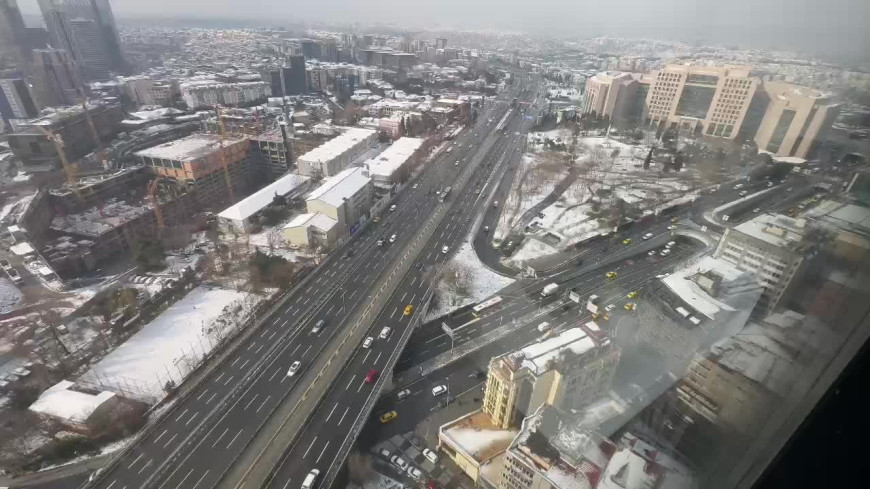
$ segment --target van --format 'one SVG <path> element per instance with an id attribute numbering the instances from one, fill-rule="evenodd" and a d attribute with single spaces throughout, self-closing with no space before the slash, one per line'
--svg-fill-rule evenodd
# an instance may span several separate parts
<path id="1" fill-rule="evenodd" d="M 320 473 L 319 469 L 312 469 L 305 478 L 302 484 L 301 489 L 312 489 Z"/>
<path id="2" fill-rule="evenodd" d="M 312 334 L 318 334 L 322 329 L 325 324 L 325 320 L 321 319 L 315 323 L 315 324 L 311 331 Z"/>
<path id="3" fill-rule="evenodd" d="M 539 324 L 537 328 L 539 332 L 544 333 L 550 330 L 551 326 L 549 322 L 541 322 L 543 323 Z"/>

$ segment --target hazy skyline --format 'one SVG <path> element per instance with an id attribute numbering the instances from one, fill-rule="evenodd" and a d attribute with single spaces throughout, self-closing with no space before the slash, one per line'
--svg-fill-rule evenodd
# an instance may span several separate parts
<path id="1" fill-rule="evenodd" d="M 327 0 L 290 2 L 274 0 L 110 0 L 116 18 L 147 17 L 226 18 L 278 25 L 293 21 L 372 24 L 379 23 L 405 24 L 410 28 L 456 28 L 501 29 L 576 38 L 611 36 L 690 41 L 696 40 L 752 47 L 771 47 L 866 58 L 870 37 L 866 24 L 870 14 L 870 2 L 863 0 L 731 0 L 725 1 L 695 0 L 610 0 L 606 2 L 587 0 L 441 0 L 437 1 L 391 0 Z M 40 14 L 36 0 L 18 0 L 24 13 Z"/>

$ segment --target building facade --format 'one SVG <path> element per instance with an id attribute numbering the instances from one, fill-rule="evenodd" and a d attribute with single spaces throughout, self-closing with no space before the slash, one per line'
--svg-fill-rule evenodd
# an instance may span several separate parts
<path id="1" fill-rule="evenodd" d="M 643 112 L 644 104 L 651 82 L 650 77 L 634 73 L 618 72 L 602 72 L 587 79 L 582 111 L 608 117 L 611 121 L 623 123 L 638 123 Z"/>
<path id="2" fill-rule="evenodd" d="M 364 153 L 377 138 L 377 132 L 369 129 L 355 128 L 348 128 L 341 134 L 308 152 L 298 157 L 296 161 L 298 172 L 304 175 L 315 177 L 329 177 L 337 174 L 348 168 L 353 161 Z"/>
<path id="3" fill-rule="evenodd" d="M 29 87 L 30 84 L 28 80 L 22 77 L 0 78 L 0 115 L 4 120 L 15 119 L 30 119 L 38 116 L 39 112 L 39 107 Z"/>
<path id="4" fill-rule="evenodd" d="M 806 158 L 811 154 L 814 144 L 831 126 L 839 113 L 839 105 L 834 103 L 828 96 L 816 90 L 787 83 L 786 82 L 764 82 L 763 88 L 767 96 L 768 104 L 754 139 L 759 149 L 764 150 L 779 156 Z"/>
<path id="5" fill-rule="evenodd" d="M 25 60 L 29 46 L 28 33 L 18 6 L 16 0 L 0 0 L 0 70 L 5 66 L 18 66 Z"/>
<path id="6" fill-rule="evenodd" d="M 71 57 L 66 51 L 57 49 L 37 49 L 32 52 L 32 63 L 34 86 L 34 92 L 40 106 L 45 107 L 72 105 L 80 101 L 79 88 L 81 84 L 76 66 Z"/>
<path id="7" fill-rule="evenodd" d="M 179 88 L 182 98 L 190 109 L 195 109 L 205 107 L 214 107 L 218 105 L 233 106 L 248 105 L 263 102 L 271 95 L 271 86 L 267 83 L 256 81 L 248 82 L 224 83 L 213 80 L 182 83 Z"/>
<path id="8" fill-rule="evenodd" d="M 336 175 L 325 180 L 322 185 L 313 191 L 306 199 L 308 213 L 320 213 L 336 221 L 338 229 L 338 236 L 343 237 L 353 233 L 356 227 L 363 217 L 367 215 L 373 202 L 374 189 L 372 180 L 364 169 L 359 167 L 347 169 Z"/>

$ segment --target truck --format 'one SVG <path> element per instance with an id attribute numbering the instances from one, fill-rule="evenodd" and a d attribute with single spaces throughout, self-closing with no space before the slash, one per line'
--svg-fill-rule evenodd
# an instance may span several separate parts
<path id="1" fill-rule="evenodd" d="M 576 288 L 572 288 L 567 291 L 566 296 L 566 301 L 571 302 L 577 303 L 578 304 L 580 303 L 580 299 L 581 297 Z"/>
<path id="2" fill-rule="evenodd" d="M 586 308 L 590 312 L 596 315 L 599 311 L 599 295 L 591 295 L 588 300 Z"/>
<path id="3" fill-rule="evenodd" d="M 548 297 L 554 294 L 558 291 L 559 286 L 555 283 L 551 283 L 546 285 L 543 289 L 541 293 L 541 297 L 544 298 Z"/>

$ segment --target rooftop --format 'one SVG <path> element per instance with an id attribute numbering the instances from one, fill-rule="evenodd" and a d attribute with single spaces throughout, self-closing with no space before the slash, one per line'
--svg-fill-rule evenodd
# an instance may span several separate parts
<path id="1" fill-rule="evenodd" d="M 734 230 L 782 248 L 795 249 L 803 239 L 807 231 L 806 219 L 795 219 L 782 215 L 765 213 L 734 227 Z"/>
<path id="2" fill-rule="evenodd" d="M 217 151 L 219 147 L 219 136 L 212 134 L 207 134 L 199 133 L 136 152 L 135 156 L 166 159 L 180 161 L 191 161 L 204 157 Z M 240 143 L 246 140 L 242 138 L 224 138 L 224 147 Z"/>
<path id="3" fill-rule="evenodd" d="M 490 416 L 479 409 L 440 427 L 440 435 L 448 440 L 457 449 L 480 463 L 486 462 L 507 449 L 519 431 L 515 429 L 501 429 L 492 424 Z"/>
<path id="4" fill-rule="evenodd" d="M 329 161 L 339 156 L 347 151 L 359 142 L 376 134 L 375 130 L 360 128 L 347 128 L 343 133 L 306 153 L 298 158 L 301 160 L 312 162 L 318 162 Z"/>
<path id="5" fill-rule="evenodd" d="M 706 256 L 699 261 L 684 268 L 678 270 L 662 279 L 663 283 L 690 307 L 707 318 L 712 320 L 721 310 L 734 311 L 733 307 L 714 297 L 707 291 L 702 288 L 695 279 L 698 275 L 708 276 L 711 272 L 720 277 L 723 283 L 734 282 L 747 273 L 740 270 L 732 264 L 724 260 Z"/>
<path id="6" fill-rule="evenodd" d="M 219 213 L 218 217 L 230 220 L 234 220 L 241 221 L 260 211 L 271 203 L 276 195 L 284 196 L 310 181 L 310 177 L 294 174 L 286 174 L 279 179 Z"/>
<path id="7" fill-rule="evenodd" d="M 334 219 L 321 213 L 305 213 L 297 216 L 284 226 L 284 229 L 300 227 L 307 227 L 312 226 L 323 231 L 328 231 L 337 225 L 337 221 Z"/>
<path id="8" fill-rule="evenodd" d="M 24 124 L 22 124 L 23 128 L 30 126 L 52 126 L 68 119 L 82 115 L 84 111 L 80 105 L 45 109 L 48 112 L 36 118 L 29 120 Z M 91 102 L 86 103 L 88 108 L 91 111 L 101 108 L 109 108 L 110 104 Z"/>
<path id="9" fill-rule="evenodd" d="M 420 148 L 423 143 L 423 139 L 418 138 L 402 137 L 397 140 L 378 156 L 365 162 L 365 166 L 371 175 L 390 177 Z"/>
<path id="10" fill-rule="evenodd" d="M 150 205 L 133 205 L 119 201 L 109 201 L 103 205 L 91 208 L 82 212 L 65 216 L 59 215 L 52 220 L 50 228 L 57 231 L 66 232 L 89 237 L 97 237 L 121 226 L 153 210 Z"/>
<path id="11" fill-rule="evenodd" d="M 843 203 L 831 200 L 827 200 L 822 202 L 817 206 L 807 211 L 804 215 L 808 218 L 816 220 L 823 225 L 840 230 L 849 231 L 861 235 L 866 236 L 870 235 L 870 208 L 848 203 Z"/>
<path id="12" fill-rule="evenodd" d="M 507 355 L 507 364 L 510 365 L 515 359 L 517 368 L 523 367 L 532 371 L 535 375 L 539 375 L 551 369 L 552 365 L 551 361 L 555 361 L 562 352 L 570 351 L 577 355 L 581 355 L 597 347 L 595 342 L 582 328 L 577 327 L 568 329 L 553 337 L 527 346 L 516 352 Z"/>
<path id="13" fill-rule="evenodd" d="M 646 489 L 653 488 L 684 489 L 694 487 L 694 481 L 689 470 L 680 462 L 660 449 L 651 445 L 630 433 L 626 433 L 620 443 L 622 448 L 613 455 L 600 480 L 599 489 Z"/>
<path id="14" fill-rule="evenodd" d="M 364 187 L 371 181 L 370 177 L 366 175 L 364 169 L 360 167 L 353 167 L 344 170 L 338 174 L 325 180 L 323 184 L 311 193 L 306 200 L 320 200 L 332 206 L 337 207 Z"/>
<path id="15" fill-rule="evenodd" d="M 114 393 L 105 391 L 93 394 L 72 390 L 74 383 L 66 380 L 62 380 L 42 393 L 39 397 L 28 409 L 34 412 L 72 421 L 78 423 L 83 423 L 104 403 L 116 395 Z"/>

